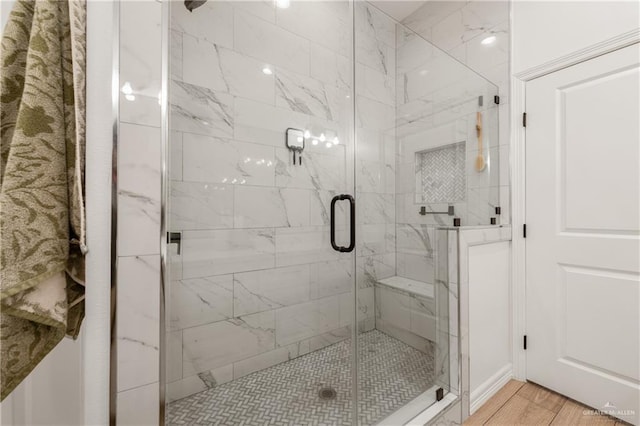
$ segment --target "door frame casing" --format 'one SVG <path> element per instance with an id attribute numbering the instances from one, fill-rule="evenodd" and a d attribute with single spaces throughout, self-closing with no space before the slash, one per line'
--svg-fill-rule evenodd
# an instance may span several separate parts
<path id="1" fill-rule="evenodd" d="M 640 29 L 635 29 L 539 65 L 527 69 L 511 76 L 510 82 L 511 98 L 511 132 L 511 173 L 512 197 L 511 204 L 513 233 L 512 238 L 512 268 L 511 272 L 512 290 L 512 353 L 514 378 L 524 381 L 527 379 L 526 366 L 526 352 L 523 347 L 523 337 L 526 333 L 526 242 L 522 230 L 526 220 L 526 130 L 522 122 L 522 117 L 526 110 L 526 86 L 529 81 L 628 46 L 640 43 Z M 511 43 L 511 50 L 515 46 L 512 36 Z"/>

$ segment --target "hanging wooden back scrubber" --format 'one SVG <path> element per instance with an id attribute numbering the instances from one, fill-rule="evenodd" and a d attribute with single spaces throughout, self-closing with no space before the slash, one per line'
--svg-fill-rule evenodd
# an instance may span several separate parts
<path id="1" fill-rule="evenodd" d="M 478 153 L 475 162 L 475 168 L 478 173 L 484 170 L 486 165 L 483 153 L 483 147 L 482 124 L 482 114 L 479 110 L 477 113 L 476 127 L 478 144 Z"/>

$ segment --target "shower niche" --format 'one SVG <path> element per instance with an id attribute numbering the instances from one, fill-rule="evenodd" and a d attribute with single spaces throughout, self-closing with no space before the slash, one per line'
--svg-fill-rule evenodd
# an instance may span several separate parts
<path id="1" fill-rule="evenodd" d="M 459 142 L 421 151 L 416 153 L 416 202 L 421 204 L 465 202 L 466 198 L 466 177 L 465 172 L 466 142 Z"/>

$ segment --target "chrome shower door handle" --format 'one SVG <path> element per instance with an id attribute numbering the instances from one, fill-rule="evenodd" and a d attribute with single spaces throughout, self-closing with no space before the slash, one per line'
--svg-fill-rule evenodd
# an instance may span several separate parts
<path id="1" fill-rule="evenodd" d="M 353 251 L 355 247 L 355 200 L 351 195 L 345 194 L 341 194 L 334 197 L 331 202 L 330 213 L 330 237 L 332 248 L 339 252 L 344 252 L 344 253 Z M 337 202 L 342 200 L 348 200 L 350 205 L 350 243 L 348 247 L 345 247 L 337 245 L 335 239 L 335 206 Z"/>

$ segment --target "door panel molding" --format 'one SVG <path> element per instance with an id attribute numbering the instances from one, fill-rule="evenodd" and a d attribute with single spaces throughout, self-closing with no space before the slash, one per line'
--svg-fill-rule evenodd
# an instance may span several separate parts
<path id="1" fill-rule="evenodd" d="M 611 38 L 547 62 L 520 72 L 514 75 L 515 79 L 525 81 L 529 81 L 541 77 L 545 75 L 611 52 L 640 42 L 640 29 L 635 29 Z"/>

